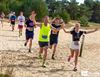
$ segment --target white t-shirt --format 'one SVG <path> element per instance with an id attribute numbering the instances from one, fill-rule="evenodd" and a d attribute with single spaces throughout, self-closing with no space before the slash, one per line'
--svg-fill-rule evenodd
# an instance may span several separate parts
<path id="1" fill-rule="evenodd" d="M 23 16 L 18 16 L 18 21 L 19 21 L 18 25 L 24 25 L 25 21 L 25 17 Z"/>

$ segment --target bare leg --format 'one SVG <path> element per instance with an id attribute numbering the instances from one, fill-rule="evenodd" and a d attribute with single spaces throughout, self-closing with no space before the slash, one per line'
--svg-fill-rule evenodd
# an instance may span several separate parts
<path id="1" fill-rule="evenodd" d="M 3 20 L 1 20 L 2 28 L 3 26 Z"/>
<path id="2" fill-rule="evenodd" d="M 43 52 L 43 47 L 40 47 L 39 56 L 40 59 L 42 59 L 41 53 L 42 55 Z"/>
<path id="3" fill-rule="evenodd" d="M 25 47 L 27 45 L 28 41 L 27 39 L 24 45 Z"/>
<path id="4" fill-rule="evenodd" d="M 55 60 L 55 58 L 54 58 L 56 50 L 57 44 L 54 44 L 53 54 L 52 55 L 52 59 Z"/>
<path id="5" fill-rule="evenodd" d="M 20 28 L 19 31 L 19 38 L 21 36 L 20 33 Z"/>
<path id="6" fill-rule="evenodd" d="M 22 29 L 19 29 L 19 37 L 22 36 Z"/>
<path id="7" fill-rule="evenodd" d="M 20 29 L 20 33 L 22 37 L 22 29 Z"/>
<path id="8" fill-rule="evenodd" d="M 52 49 L 52 45 L 50 45 L 49 48 Z"/>
<path id="9" fill-rule="evenodd" d="M 74 71 L 77 71 L 77 66 L 79 53 L 79 50 L 76 50 L 75 53 L 75 64 Z"/>
<path id="10" fill-rule="evenodd" d="M 29 52 L 31 52 L 32 43 L 32 39 L 28 40 L 30 41 L 29 46 Z"/>
<path id="11" fill-rule="evenodd" d="M 71 55 L 68 57 L 68 63 L 74 55 L 74 51 L 75 50 L 71 49 L 70 50 Z"/>
<path id="12" fill-rule="evenodd" d="M 44 66 L 47 56 L 47 51 L 48 47 L 44 47 L 44 51 L 43 60 L 42 67 L 45 67 L 45 64 Z"/>
<path id="13" fill-rule="evenodd" d="M 14 31 L 14 25 L 12 25 L 12 31 Z"/>

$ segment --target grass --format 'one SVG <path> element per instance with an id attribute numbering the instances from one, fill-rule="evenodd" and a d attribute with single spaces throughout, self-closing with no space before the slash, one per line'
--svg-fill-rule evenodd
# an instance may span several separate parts
<path id="1" fill-rule="evenodd" d="M 100 23 L 97 23 L 89 22 L 89 27 L 81 27 L 84 29 L 93 29 L 97 28 L 100 29 Z M 68 28 L 72 27 L 75 23 L 79 22 L 75 20 L 71 20 L 67 25 L 66 29 L 67 28 Z"/>
<path id="2" fill-rule="evenodd" d="M 12 77 L 10 75 L 6 74 L 0 74 L 0 77 Z"/>

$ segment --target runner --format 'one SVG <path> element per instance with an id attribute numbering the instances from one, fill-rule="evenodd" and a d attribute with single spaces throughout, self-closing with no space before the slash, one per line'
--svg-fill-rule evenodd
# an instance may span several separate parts
<path id="1" fill-rule="evenodd" d="M 18 21 L 19 21 L 18 25 L 19 33 L 19 37 L 22 36 L 22 30 L 24 25 L 25 19 L 24 15 L 23 17 L 23 12 L 20 12 L 20 15 L 18 17 Z"/>
<path id="2" fill-rule="evenodd" d="M 3 22 L 5 15 L 3 11 L 0 15 L 0 20 L 3 28 Z"/>
<path id="3" fill-rule="evenodd" d="M 43 60 L 42 67 L 47 67 L 44 65 L 47 57 L 48 48 L 49 40 L 50 42 L 50 37 L 51 25 L 49 23 L 49 17 L 47 16 L 46 15 L 43 19 L 43 23 L 40 23 L 39 27 L 40 26 L 39 40 L 39 45 L 40 49 L 39 54 L 39 58 L 42 58 L 42 56 L 41 56 L 44 50 Z"/>
<path id="4" fill-rule="evenodd" d="M 33 10 L 29 18 L 26 22 L 26 34 L 25 32 L 26 36 L 26 41 L 24 45 L 25 47 L 29 41 L 29 52 L 31 52 L 32 42 L 34 34 L 34 27 L 36 27 L 35 24 L 36 20 L 35 22 L 35 18 L 36 14 Z"/>
<path id="5" fill-rule="evenodd" d="M 79 53 L 80 46 L 79 42 L 82 35 L 85 34 L 92 33 L 96 31 L 97 31 L 97 29 L 89 31 L 84 31 L 80 30 L 80 24 L 78 23 L 77 22 L 73 30 L 71 31 L 66 31 L 66 33 L 71 33 L 72 37 L 72 42 L 70 48 L 71 54 L 68 59 L 68 63 L 71 59 L 72 58 L 74 57 L 75 61 L 75 65 L 73 71 L 77 71 L 77 66 Z"/>
<path id="6" fill-rule="evenodd" d="M 61 19 L 59 18 L 55 18 L 53 22 L 52 23 L 53 28 L 52 28 L 50 36 L 50 48 L 52 49 L 53 46 L 53 50 L 52 59 L 55 60 L 55 56 L 54 58 L 56 50 L 58 42 L 59 31 L 63 28 L 63 24 L 61 24 L 65 22 L 61 21 Z"/>
<path id="7" fill-rule="evenodd" d="M 12 31 L 14 31 L 15 23 L 16 19 L 15 12 L 13 12 L 13 14 L 10 18 L 10 22 L 12 27 Z"/>
<path id="8" fill-rule="evenodd" d="M 50 40 L 50 33 L 52 29 L 56 29 L 57 28 L 54 28 L 51 24 L 51 22 L 49 22 L 49 18 L 50 17 L 46 16 L 43 18 L 43 22 L 41 23 L 36 24 L 40 27 L 39 40 L 39 45 L 40 49 L 39 54 L 39 58 L 42 59 L 42 54 L 43 54 L 43 58 L 42 67 L 46 67 L 45 64 L 45 63 L 47 56 L 48 49 Z M 43 52 L 43 50 L 44 51 L 44 55 Z M 55 31 L 56 31 L 57 30 L 55 30 Z"/>
<path id="9" fill-rule="evenodd" d="M 11 23 L 10 19 L 13 14 L 12 10 L 8 15 L 9 20 L 8 24 L 9 22 L 11 27 L 11 25 L 10 21 Z"/>

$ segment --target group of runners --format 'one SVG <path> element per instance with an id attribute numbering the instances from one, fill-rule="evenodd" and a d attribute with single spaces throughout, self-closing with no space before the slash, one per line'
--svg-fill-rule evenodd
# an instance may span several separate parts
<path id="1" fill-rule="evenodd" d="M 40 48 L 39 52 L 39 56 L 38 57 L 43 60 L 42 63 L 42 67 L 46 67 L 45 64 L 45 63 L 47 56 L 48 48 L 53 49 L 52 57 L 50 57 L 54 60 L 55 60 L 55 56 L 56 50 L 58 44 L 59 32 L 61 29 L 66 33 L 70 33 L 72 36 L 72 41 L 70 45 L 70 53 L 71 53 L 68 58 L 68 62 L 70 62 L 71 58 L 75 57 L 74 58 L 74 63 L 75 65 L 73 70 L 76 71 L 77 71 L 78 58 L 80 49 L 80 39 L 83 34 L 93 33 L 94 32 L 98 30 L 96 29 L 88 31 L 84 31 L 80 29 L 80 23 L 76 23 L 71 31 L 67 31 L 65 28 L 66 25 L 62 19 L 57 17 L 52 20 L 49 19 L 49 16 L 44 16 L 42 21 L 41 23 L 36 21 L 35 16 L 36 18 L 37 13 L 36 15 L 35 11 L 32 11 L 28 19 L 25 22 L 25 15 L 24 17 L 23 12 L 20 12 L 20 14 L 17 19 L 18 21 L 19 36 L 23 35 L 22 34 L 23 26 L 25 26 L 26 30 L 25 28 L 26 32 L 25 30 L 26 40 L 24 46 L 27 46 L 28 44 L 29 48 L 29 52 L 31 52 L 32 45 L 32 41 L 34 37 L 34 28 L 39 27 L 40 27 L 38 42 Z M 16 19 L 15 12 L 13 12 L 9 19 L 12 27 L 12 32 L 14 29 Z"/>

